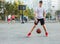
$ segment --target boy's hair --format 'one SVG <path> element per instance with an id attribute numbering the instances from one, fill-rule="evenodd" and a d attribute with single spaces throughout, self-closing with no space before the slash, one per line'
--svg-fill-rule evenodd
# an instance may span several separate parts
<path id="1" fill-rule="evenodd" d="M 43 1 L 39 1 L 39 3 L 43 3 Z"/>

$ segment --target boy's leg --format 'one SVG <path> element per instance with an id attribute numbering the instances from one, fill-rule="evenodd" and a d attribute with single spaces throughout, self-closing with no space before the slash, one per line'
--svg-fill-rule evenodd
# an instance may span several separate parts
<path id="1" fill-rule="evenodd" d="M 15 23 L 15 20 L 12 20 L 13 23 Z"/>
<path id="2" fill-rule="evenodd" d="M 28 34 L 27 36 L 29 37 L 36 26 L 35 23 L 31 30 Z"/>
<path id="3" fill-rule="evenodd" d="M 43 25 L 42 25 L 44 29 L 46 37 L 48 36 L 48 34 L 47 29 L 45 24 Z"/>
<path id="4" fill-rule="evenodd" d="M 39 21 L 35 22 L 34 21 L 34 25 L 31 30 L 28 34 L 27 36 L 29 37 L 34 29 L 38 23 Z"/>
<path id="5" fill-rule="evenodd" d="M 10 19 L 8 19 L 8 25 L 10 23 Z"/>
<path id="6" fill-rule="evenodd" d="M 42 25 L 44 29 L 45 32 L 47 32 L 47 29 L 45 24 L 43 25 Z"/>
<path id="7" fill-rule="evenodd" d="M 48 36 L 47 28 L 46 27 L 44 19 L 40 19 L 40 22 L 44 29 L 46 37 L 47 36 Z"/>
<path id="8" fill-rule="evenodd" d="M 36 26 L 35 23 L 30 32 L 31 34 L 32 32 Z"/>

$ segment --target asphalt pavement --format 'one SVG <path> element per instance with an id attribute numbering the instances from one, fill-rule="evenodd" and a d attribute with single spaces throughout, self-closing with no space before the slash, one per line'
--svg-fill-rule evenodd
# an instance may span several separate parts
<path id="1" fill-rule="evenodd" d="M 0 44 L 60 44 L 60 23 L 46 23 L 48 34 L 49 32 L 49 36 L 47 37 L 45 37 L 45 34 L 43 29 L 41 25 L 39 23 L 33 32 L 32 33 L 31 37 L 27 38 L 26 36 L 28 32 L 29 32 L 32 27 L 34 23 L 23 23 L 25 24 L 17 23 L 9 23 L 11 24 L 5 23 L 0 23 Z M 42 34 L 37 34 L 36 31 L 37 28 L 40 28 L 42 32 L 40 33 Z"/>

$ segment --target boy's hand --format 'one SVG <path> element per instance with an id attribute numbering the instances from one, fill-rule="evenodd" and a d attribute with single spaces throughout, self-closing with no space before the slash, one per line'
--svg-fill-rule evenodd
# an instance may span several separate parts
<path id="1" fill-rule="evenodd" d="M 35 18 L 35 22 L 37 22 L 37 18 Z"/>
<path id="2" fill-rule="evenodd" d="M 46 21 L 46 18 L 44 18 L 44 21 Z"/>

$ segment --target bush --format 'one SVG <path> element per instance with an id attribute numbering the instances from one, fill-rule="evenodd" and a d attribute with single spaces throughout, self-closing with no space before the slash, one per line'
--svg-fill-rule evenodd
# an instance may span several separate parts
<path id="1" fill-rule="evenodd" d="M 46 18 L 50 18 L 51 17 L 51 13 L 48 12 L 46 15 Z"/>

